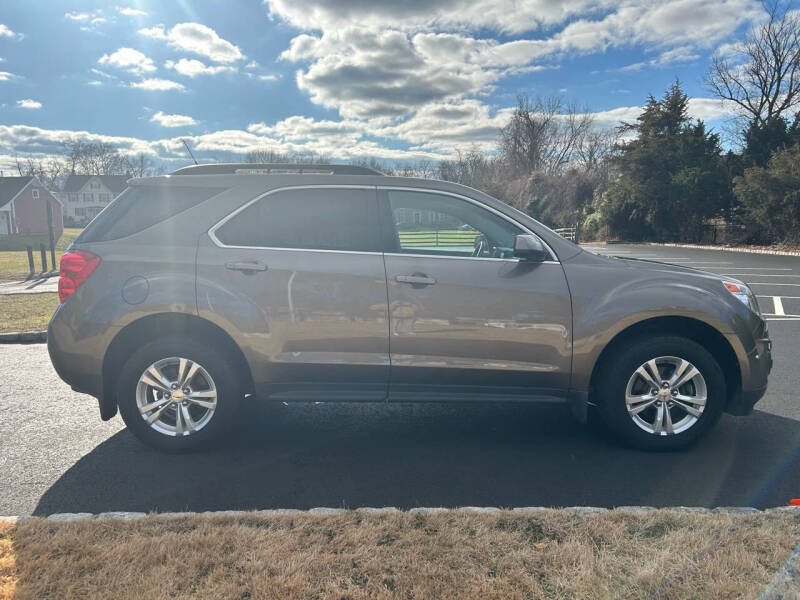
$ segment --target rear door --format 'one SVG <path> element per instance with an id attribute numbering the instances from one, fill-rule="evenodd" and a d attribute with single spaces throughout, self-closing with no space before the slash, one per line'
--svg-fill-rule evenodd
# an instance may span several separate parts
<path id="1" fill-rule="evenodd" d="M 426 399 L 481 400 L 520 397 L 563 397 L 568 388 L 571 365 L 571 302 L 564 272 L 556 258 L 540 263 L 521 261 L 512 256 L 515 235 L 528 232 L 502 215 L 464 197 L 423 190 L 381 189 L 383 231 L 388 231 L 385 257 L 389 302 L 392 369 L 389 400 Z"/>
<path id="2" fill-rule="evenodd" d="M 375 187 L 314 186 L 275 190 L 241 208 L 212 229 L 208 243 L 201 243 L 198 253 L 198 309 L 234 331 L 250 362 L 258 394 L 286 400 L 381 400 L 386 397 L 389 372 L 388 322 L 385 273 L 380 246 Z"/>

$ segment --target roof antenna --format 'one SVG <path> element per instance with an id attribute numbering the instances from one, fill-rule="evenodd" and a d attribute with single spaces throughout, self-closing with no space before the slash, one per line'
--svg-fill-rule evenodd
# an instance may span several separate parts
<path id="1" fill-rule="evenodd" d="M 193 154 L 186 140 L 182 138 L 181 142 L 182 141 L 186 148 L 195 165 L 199 165 Z"/>

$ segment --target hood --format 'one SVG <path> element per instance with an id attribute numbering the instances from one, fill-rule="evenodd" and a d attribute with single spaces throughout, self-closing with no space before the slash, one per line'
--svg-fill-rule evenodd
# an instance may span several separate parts
<path id="1" fill-rule="evenodd" d="M 679 274 L 707 279 L 720 280 L 725 280 L 744 285 L 747 285 L 734 278 L 699 269 L 653 260 L 625 257 L 605 256 L 601 258 L 611 261 L 616 264 L 621 264 L 633 269 L 643 270 L 653 272 L 661 272 L 672 275 Z"/>

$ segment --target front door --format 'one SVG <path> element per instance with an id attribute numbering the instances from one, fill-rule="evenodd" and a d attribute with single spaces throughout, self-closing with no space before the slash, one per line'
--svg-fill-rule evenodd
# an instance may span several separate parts
<path id="1" fill-rule="evenodd" d="M 511 397 L 562 397 L 568 388 L 571 364 L 571 301 L 562 266 L 555 260 L 539 263 L 514 260 L 512 251 L 515 235 L 526 232 L 503 216 L 464 198 L 440 193 L 389 189 L 381 191 L 384 230 L 388 230 L 389 251 L 385 254 L 390 316 L 391 375 L 390 400 L 451 399 L 507 399 Z"/>
<path id="2" fill-rule="evenodd" d="M 385 400 L 389 374 L 388 324 L 385 273 L 378 231 L 375 187 L 343 188 L 316 186 L 275 191 L 255 201 L 212 230 L 212 239 L 202 241 L 198 253 L 198 294 L 198 311 L 235 329 L 250 364 L 258 394 L 284 400 Z"/>

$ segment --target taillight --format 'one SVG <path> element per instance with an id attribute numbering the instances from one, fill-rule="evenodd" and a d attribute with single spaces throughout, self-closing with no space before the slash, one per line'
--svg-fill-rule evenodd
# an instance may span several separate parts
<path id="1" fill-rule="evenodd" d="M 66 302 L 88 278 L 100 263 L 101 261 L 100 257 L 89 252 L 79 250 L 75 250 L 62 254 L 60 262 L 60 276 L 58 284 L 58 291 L 60 303 Z"/>

